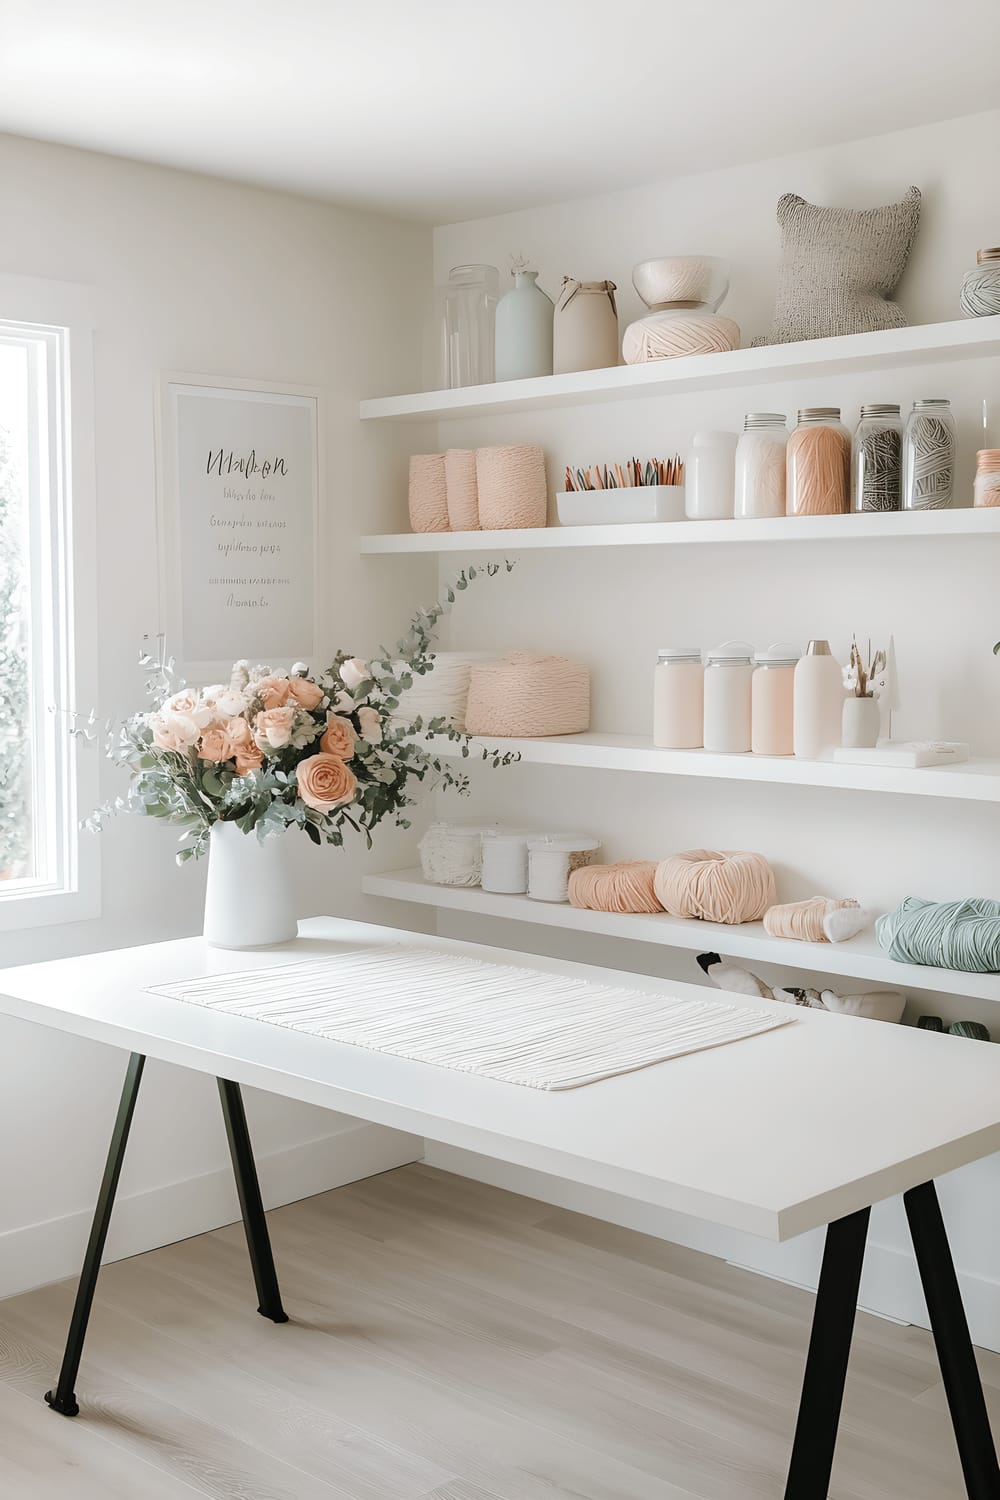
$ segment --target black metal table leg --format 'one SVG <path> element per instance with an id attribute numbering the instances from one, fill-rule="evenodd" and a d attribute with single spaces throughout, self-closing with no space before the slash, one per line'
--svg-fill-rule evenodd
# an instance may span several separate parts
<path id="1" fill-rule="evenodd" d="M 904 1203 L 953 1424 L 969 1500 L 1000 1500 L 1000 1471 L 981 1382 L 949 1244 L 934 1184 L 929 1182 L 904 1193 Z"/>
<path id="2" fill-rule="evenodd" d="M 55 1410 L 65 1416 L 76 1416 L 79 1410 L 74 1390 L 113 1206 L 145 1061 L 144 1055 L 133 1053 L 130 1057 L 78 1288 L 63 1360 L 56 1388 L 46 1393 L 45 1400 Z"/>
<path id="3" fill-rule="evenodd" d="M 852 1338 L 870 1214 L 868 1207 L 828 1225 L 793 1448 L 785 1490 L 785 1500 L 827 1500 Z"/>
<path id="4" fill-rule="evenodd" d="M 259 1301 L 258 1311 L 263 1316 L 277 1323 L 289 1321 L 283 1310 L 262 1200 L 259 1187 L 240 1088 L 237 1083 L 220 1078 L 218 1084 L 249 1253 Z"/>

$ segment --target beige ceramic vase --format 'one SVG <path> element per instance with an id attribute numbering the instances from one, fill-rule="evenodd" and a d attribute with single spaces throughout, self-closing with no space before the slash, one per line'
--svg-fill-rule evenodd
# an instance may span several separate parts
<path id="1" fill-rule="evenodd" d="M 571 277 L 564 277 L 560 296 L 555 310 L 553 328 L 553 372 L 557 374 L 616 366 L 619 361 L 619 334 L 614 282 L 608 281 L 582 282 Z"/>

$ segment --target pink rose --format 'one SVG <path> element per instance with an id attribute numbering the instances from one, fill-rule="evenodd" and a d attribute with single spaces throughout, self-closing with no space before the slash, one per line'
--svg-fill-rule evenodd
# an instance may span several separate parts
<path id="1" fill-rule="evenodd" d="M 232 759 L 235 754 L 235 750 L 225 726 L 216 724 L 203 731 L 198 751 L 199 757 L 206 762 L 219 763 Z"/>
<path id="2" fill-rule="evenodd" d="M 336 715 L 329 714 L 327 718 L 327 727 L 320 739 L 320 750 L 329 755 L 335 756 L 345 761 L 350 759 L 354 753 L 357 737 L 355 730 L 349 721 Z"/>
<path id="3" fill-rule="evenodd" d="M 161 712 L 178 715 L 191 720 L 200 728 L 206 727 L 215 716 L 212 707 L 194 689 L 182 689 L 167 699 L 161 707 Z"/>
<path id="4" fill-rule="evenodd" d="M 298 795 L 306 805 L 321 813 L 326 813 L 352 800 L 357 790 L 356 778 L 339 756 L 321 752 L 303 760 L 299 765 L 297 775 Z"/>
<path id="5" fill-rule="evenodd" d="M 276 676 L 264 676 L 252 684 L 252 691 L 261 701 L 265 710 L 271 710 L 284 706 L 288 701 L 290 693 L 290 683 L 286 677 Z"/>
<path id="6" fill-rule="evenodd" d="M 227 726 L 228 737 L 234 753 L 237 775 L 243 776 L 260 768 L 265 758 L 254 740 L 252 729 L 244 717 L 231 719 Z"/>
<path id="7" fill-rule="evenodd" d="M 318 707 L 324 696 L 324 691 L 318 684 L 307 677 L 297 676 L 289 679 L 288 684 L 290 695 L 301 708 L 307 711 L 312 711 Z"/>
<path id="8" fill-rule="evenodd" d="M 199 727 L 193 719 L 183 714 L 170 711 L 165 708 L 148 716 L 147 722 L 151 730 L 154 744 L 161 750 L 183 753 L 196 743 L 199 737 Z"/>
<path id="9" fill-rule="evenodd" d="M 360 658 L 352 658 L 345 661 L 340 668 L 340 676 L 348 691 L 352 692 L 363 682 L 369 678 L 368 664 Z"/>
<path id="10" fill-rule="evenodd" d="M 383 735 L 381 718 L 377 710 L 369 706 L 363 706 L 358 711 L 362 738 L 370 744 L 377 744 L 381 743 Z"/>
<path id="11" fill-rule="evenodd" d="M 237 751 L 235 757 L 236 775 L 244 776 L 259 769 L 263 763 L 264 757 L 261 751 L 255 744 L 247 749 Z"/>
<path id="12" fill-rule="evenodd" d="M 291 739 L 298 711 L 294 704 L 270 708 L 258 713 L 253 726 L 254 738 L 258 747 L 266 753 L 270 750 L 278 750 L 288 745 Z"/>

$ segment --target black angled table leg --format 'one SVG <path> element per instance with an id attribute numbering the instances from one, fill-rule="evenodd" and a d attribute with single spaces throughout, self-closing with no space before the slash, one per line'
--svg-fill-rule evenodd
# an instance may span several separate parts
<path id="1" fill-rule="evenodd" d="M 953 1424 L 969 1500 L 1000 1500 L 1000 1471 L 981 1382 L 957 1278 L 934 1184 L 929 1182 L 904 1193 L 904 1203 Z"/>
<path id="2" fill-rule="evenodd" d="M 276 1323 L 289 1321 L 281 1303 L 280 1294 L 240 1088 L 237 1083 L 219 1077 L 218 1084 L 249 1253 L 259 1301 L 258 1313 Z"/>
<path id="3" fill-rule="evenodd" d="M 785 1500 L 827 1500 L 847 1372 L 870 1215 L 868 1207 L 828 1225 L 793 1448 L 785 1491 Z"/>
<path id="4" fill-rule="evenodd" d="M 55 1410 L 65 1416 L 76 1416 L 79 1410 L 74 1390 L 113 1206 L 145 1061 L 144 1055 L 133 1053 L 130 1057 L 78 1288 L 63 1360 L 56 1388 L 46 1393 L 45 1400 Z"/>

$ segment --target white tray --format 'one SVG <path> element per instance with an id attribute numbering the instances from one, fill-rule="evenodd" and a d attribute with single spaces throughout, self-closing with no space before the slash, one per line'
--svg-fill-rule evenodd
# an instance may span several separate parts
<path id="1" fill-rule="evenodd" d="M 555 496 L 559 525 L 574 526 L 685 521 L 684 485 L 658 486 L 638 486 L 609 490 L 559 492 Z"/>

